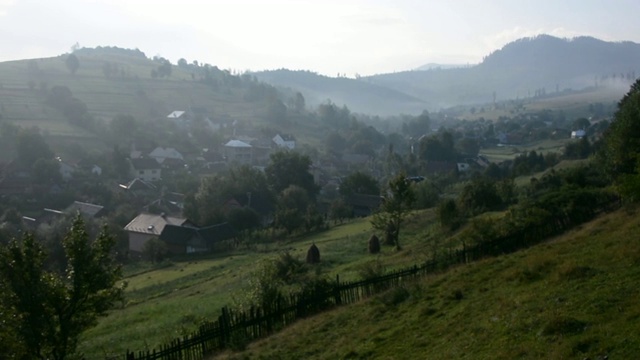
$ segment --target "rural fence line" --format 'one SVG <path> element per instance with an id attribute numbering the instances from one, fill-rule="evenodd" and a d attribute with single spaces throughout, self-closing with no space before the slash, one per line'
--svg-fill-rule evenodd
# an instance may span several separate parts
<path id="1" fill-rule="evenodd" d="M 444 270 L 454 265 L 467 263 L 487 257 L 516 251 L 543 241 L 591 218 L 601 212 L 611 210 L 611 203 L 591 207 L 589 213 L 555 215 L 554 220 L 527 224 L 507 235 L 484 241 L 461 249 L 451 250 L 443 256 L 425 262 L 425 263 L 364 280 L 348 282 L 340 282 L 338 276 L 335 282 L 321 282 L 314 284 L 308 289 L 286 296 L 280 295 L 272 302 L 261 307 L 252 307 L 246 311 L 234 311 L 226 307 L 222 308 L 221 314 L 217 320 L 203 323 L 195 333 L 174 340 L 158 349 L 134 352 L 126 351 L 125 360 L 172 360 L 176 359 L 197 360 L 226 349 L 236 349 L 244 347 L 249 342 L 269 335 L 300 319 L 313 315 L 337 306 L 355 303 L 388 289 L 402 285 L 408 281 Z"/>
<path id="2" fill-rule="evenodd" d="M 352 304 L 389 288 L 401 285 L 407 281 L 436 271 L 436 261 L 430 261 L 420 266 L 415 266 L 366 280 L 339 283 L 338 278 L 335 283 L 287 296 L 279 296 L 273 303 L 259 307 L 252 307 L 246 311 L 234 311 L 226 307 L 222 308 L 221 314 L 216 321 L 206 322 L 195 332 L 150 351 L 127 352 L 126 360 L 143 359 L 147 360 L 158 359 L 201 359 L 206 356 L 225 349 L 232 349 L 275 332 L 300 319 L 340 305 Z"/>

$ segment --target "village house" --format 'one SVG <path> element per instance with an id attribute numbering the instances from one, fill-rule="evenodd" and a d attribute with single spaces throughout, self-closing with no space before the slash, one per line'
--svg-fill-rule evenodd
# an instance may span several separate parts
<path id="1" fill-rule="evenodd" d="M 184 159 L 183 155 L 174 148 L 166 147 L 168 148 L 157 147 L 149 153 L 148 157 L 154 159 L 161 165 L 166 168 L 175 168 L 184 166 Z"/>
<path id="2" fill-rule="evenodd" d="M 161 168 L 157 161 L 151 158 L 139 158 L 135 159 L 130 159 L 130 172 L 131 176 L 135 178 L 139 178 L 145 181 L 156 181 L 161 179 Z"/>
<path id="3" fill-rule="evenodd" d="M 128 233 L 129 243 L 129 250 L 133 252 L 142 252 L 147 241 L 153 238 L 159 238 L 166 225 L 187 226 L 195 227 L 195 225 L 185 218 L 179 217 L 169 216 L 165 214 L 159 214 L 141 213 L 128 223 L 123 229 Z"/>
<path id="4" fill-rule="evenodd" d="M 272 141 L 277 145 L 275 146 L 282 148 L 286 148 L 290 150 L 294 150 L 296 143 L 296 141 L 294 137 L 290 135 L 283 135 L 277 134 L 277 135 L 273 137 Z"/>
<path id="5" fill-rule="evenodd" d="M 253 150 L 251 145 L 242 141 L 238 140 L 229 140 L 224 146 L 224 153 L 228 162 L 233 162 L 241 164 L 251 164 L 253 159 L 252 152 Z"/>
<path id="6" fill-rule="evenodd" d="M 169 252 L 173 254 L 187 254 L 211 251 L 217 248 L 221 247 L 222 243 L 227 240 L 234 239 L 236 235 L 235 230 L 227 223 L 223 223 L 205 227 L 196 227 L 172 225 L 166 225 L 160 235 L 159 239 L 166 243 Z"/>

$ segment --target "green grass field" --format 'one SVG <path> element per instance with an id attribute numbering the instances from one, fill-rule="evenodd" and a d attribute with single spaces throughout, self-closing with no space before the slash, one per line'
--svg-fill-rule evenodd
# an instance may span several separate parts
<path id="1" fill-rule="evenodd" d="M 478 153 L 488 158 L 492 162 L 501 162 L 507 160 L 511 160 L 520 155 L 529 153 L 531 151 L 535 151 L 540 154 L 546 154 L 552 152 L 562 155 L 564 146 L 568 143 L 576 140 L 570 139 L 549 139 L 547 140 L 537 141 L 525 144 L 519 145 L 498 146 L 487 148 L 482 148 Z"/>
<path id="2" fill-rule="evenodd" d="M 640 348 L 640 303 L 636 300 L 640 294 L 637 282 L 640 277 L 640 245 L 636 236 L 640 226 L 640 216 L 622 210 L 601 217 L 564 235 L 523 251 L 454 268 L 442 274 L 428 277 L 402 288 L 397 288 L 360 303 L 335 309 L 299 322 L 275 335 L 250 345 L 245 351 L 224 353 L 214 357 L 221 359 L 513 359 L 608 359 L 635 359 Z"/>

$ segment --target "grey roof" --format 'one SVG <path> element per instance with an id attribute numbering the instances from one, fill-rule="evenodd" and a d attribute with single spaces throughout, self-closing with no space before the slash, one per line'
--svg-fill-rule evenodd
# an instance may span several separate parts
<path id="1" fill-rule="evenodd" d="M 136 170 L 153 169 L 160 169 L 161 166 L 158 163 L 155 159 L 151 158 L 138 158 L 134 159 L 130 159 L 132 165 Z"/>
<path id="2" fill-rule="evenodd" d="M 155 235 L 159 236 L 166 225 L 184 225 L 188 220 L 184 218 L 165 215 L 161 215 L 145 213 L 141 213 L 128 224 L 124 228 L 125 231 L 141 233 Z"/>
<path id="3" fill-rule="evenodd" d="M 98 213 L 104 209 L 104 206 L 88 203 L 78 201 L 74 201 L 74 203 L 69 206 L 64 212 L 73 212 L 78 211 L 84 216 L 91 217 L 95 217 Z"/>
<path id="4" fill-rule="evenodd" d="M 226 147 L 251 147 L 251 145 L 239 140 L 231 140 L 224 145 Z"/>

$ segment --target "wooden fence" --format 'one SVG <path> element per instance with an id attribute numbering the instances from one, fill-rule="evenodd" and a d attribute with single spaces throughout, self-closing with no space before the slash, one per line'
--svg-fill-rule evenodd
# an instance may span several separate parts
<path id="1" fill-rule="evenodd" d="M 422 265 L 392 272 L 379 277 L 355 282 L 340 282 L 338 277 L 334 283 L 321 283 L 315 288 L 287 296 L 280 296 L 271 304 L 251 308 L 247 311 L 233 311 L 227 307 L 223 308 L 217 320 L 204 323 L 196 332 L 151 351 L 127 352 L 126 360 L 143 359 L 147 360 L 158 359 L 201 359 L 207 355 L 229 348 L 237 348 L 251 341 L 271 334 L 302 318 L 318 313 L 339 305 L 352 304 L 387 289 L 401 285 L 407 281 L 436 271 L 436 262 L 430 261 Z"/>
<path id="2" fill-rule="evenodd" d="M 273 303 L 251 308 L 247 311 L 233 311 L 227 307 L 223 308 L 217 320 L 204 323 L 198 331 L 163 346 L 159 350 L 132 352 L 127 351 L 125 360 L 186 359 L 201 359 L 208 355 L 227 349 L 241 348 L 249 342 L 269 335 L 300 319 L 323 311 L 336 306 L 354 303 L 393 287 L 400 286 L 411 280 L 446 269 L 451 266 L 510 252 L 533 245 L 591 218 L 611 204 L 611 203 L 592 206 L 588 214 L 581 214 L 577 219 L 575 213 L 563 214 L 543 223 L 527 224 L 505 236 L 489 239 L 465 248 L 451 251 L 443 256 L 425 263 L 370 279 L 352 282 L 340 282 L 338 277 L 335 282 L 320 282 L 301 292 L 286 296 L 279 296 Z"/>

